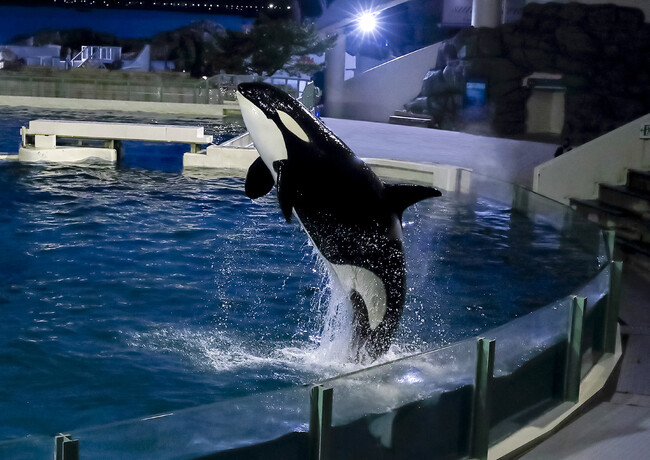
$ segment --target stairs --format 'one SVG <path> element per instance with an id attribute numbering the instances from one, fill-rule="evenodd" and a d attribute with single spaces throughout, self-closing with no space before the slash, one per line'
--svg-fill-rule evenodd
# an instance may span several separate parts
<path id="1" fill-rule="evenodd" d="M 571 206 L 581 215 L 605 228 L 616 231 L 616 241 L 619 249 L 627 255 L 632 254 L 644 256 L 644 265 L 650 266 L 650 171 L 628 170 L 627 184 L 623 186 L 616 186 L 605 184 L 599 184 L 599 197 L 595 200 L 589 200 L 571 199 Z"/>

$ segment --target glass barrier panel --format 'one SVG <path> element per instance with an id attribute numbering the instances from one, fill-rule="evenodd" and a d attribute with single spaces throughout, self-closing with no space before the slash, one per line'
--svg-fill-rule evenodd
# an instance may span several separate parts
<path id="1" fill-rule="evenodd" d="M 237 449 L 242 458 L 259 456 L 263 452 L 275 449 L 307 452 L 307 434 L 309 426 L 309 396 L 307 387 L 293 387 L 268 393 L 263 393 L 132 421 L 72 431 L 72 438 L 79 440 L 81 458 L 164 458 L 187 459 Z"/>
<path id="2" fill-rule="evenodd" d="M 568 296 L 545 307 L 490 331 L 484 335 L 486 339 L 495 339 L 495 349 L 494 376 L 490 388 L 491 413 L 490 420 L 491 429 L 490 436 L 491 442 L 496 442 L 520 429 L 530 421 L 561 401 L 562 396 L 564 369 L 566 361 L 567 339 L 571 316 L 572 297 Z"/>
<path id="3" fill-rule="evenodd" d="M 514 212 L 523 214 L 533 222 L 541 224 L 550 225 L 561 233 L 563 237 L 578 245 L 588 252 L 600 258 L 606 254 L 606 249 L 603 245 L 602 232 L 599 226 L 578 215 L 569 207 L 517 185 L 497 180 L 475 173 L 471 173 L 471 196 L 491 199 L 510 206 Z"/>
<path id="4" fill-rule="evenodd" d="M 393 458 L 451 458 L 467 455 L 467 434 L 476 361 L 476 339 L 469 339 L 445 348 L 400 360 L 327 381 L 323 384 L 334 389 L 333 400 L 331 457 L 336 459 L 381 458 L 390 452 Z"/>

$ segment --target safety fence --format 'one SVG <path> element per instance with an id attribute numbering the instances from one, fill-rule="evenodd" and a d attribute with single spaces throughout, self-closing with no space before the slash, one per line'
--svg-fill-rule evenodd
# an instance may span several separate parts
<path id="1" fill-rule="evenodd" d="M 0 72 L 0 95 L 84 99 L 118 100 L 148 102 L 211 104 L 221 104 L 236 103 L 235 93 L 237 84 L 244 81 L 262 80 L 280 87 L 296 97 L 300 96 L 309 80 L 296 77 L 275 77 L 261 78 L 245 75 L 235 75 L 223 74 L 197 79 L 166 76 L 157 74 L 116 74 L 90 73 L 83 71 L 74 71 L 70 73 L 65 72 L 48 74 L 13 72 Z"/>

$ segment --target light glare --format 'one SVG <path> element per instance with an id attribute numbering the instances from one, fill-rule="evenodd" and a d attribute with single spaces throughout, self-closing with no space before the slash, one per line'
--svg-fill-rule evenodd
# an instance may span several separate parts
<path id="1" fill-rule="evenodd" d="M 363 12 L 359 17 L 357 21 L 358 27 L 362 32 L 367 33 L 371 33 L 376 29 L 377 25 L 376 13 L 368 12 Z"/>

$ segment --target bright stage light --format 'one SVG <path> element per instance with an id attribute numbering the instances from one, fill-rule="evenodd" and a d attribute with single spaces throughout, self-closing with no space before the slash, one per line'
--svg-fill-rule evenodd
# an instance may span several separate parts
<path id="1" fill-rule="evenodd" d="M 364 33 L 370 33 L 374 31 L 377 27 L 377 13 L 369 12 L 365 12 L 360 14 L 357 20 L 357 27 Z"/>

